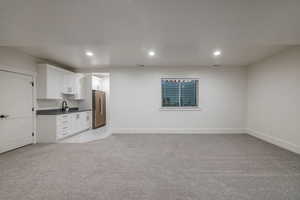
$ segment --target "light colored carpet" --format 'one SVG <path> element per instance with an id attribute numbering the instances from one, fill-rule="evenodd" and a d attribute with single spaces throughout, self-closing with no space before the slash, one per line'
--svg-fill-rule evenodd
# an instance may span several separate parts
<path id="1" fill-rule="evenodd" d="M 300 156 L 284 150 L 247 135 L 114 135 L 106 139 L 84 144 L 67 144 L 33 145 L 0 155 L 0 200 L 6 200 L 155 200 L 254 200 L 300 200 Z"/>

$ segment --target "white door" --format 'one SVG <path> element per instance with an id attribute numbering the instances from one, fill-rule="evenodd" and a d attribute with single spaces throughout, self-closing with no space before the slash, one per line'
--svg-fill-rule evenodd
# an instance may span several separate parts
<path id="1" fill-rule="evenodd" d="M 34 125 L 33 124 L 33 113 L 32 109 L 33 105 L 33 94 L 32 77 L 15 73 L 0 71 L 0 137 L 0 153 L 20 147 L 29 144 L 33 143 L 33 138 L 32 134 Z"/>

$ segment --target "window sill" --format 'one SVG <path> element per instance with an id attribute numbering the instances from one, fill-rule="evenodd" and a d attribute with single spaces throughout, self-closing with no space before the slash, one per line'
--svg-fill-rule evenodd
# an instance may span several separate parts
<path id="1" fill-rule="evenodd" d="M 202 109 L 199 107 L 162 107 L 161 106 L 160 111 L 199 111 Z"/>

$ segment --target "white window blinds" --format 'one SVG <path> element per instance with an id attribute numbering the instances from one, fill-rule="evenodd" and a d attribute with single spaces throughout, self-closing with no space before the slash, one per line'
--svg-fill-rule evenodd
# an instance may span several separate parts
<path id="1" fill-rule="evenodd" d="M 198 80 L 194 79 L 162 79 L 161 81 L 162 95 L 162 107 L 193 107 L 198 106 Z"/>

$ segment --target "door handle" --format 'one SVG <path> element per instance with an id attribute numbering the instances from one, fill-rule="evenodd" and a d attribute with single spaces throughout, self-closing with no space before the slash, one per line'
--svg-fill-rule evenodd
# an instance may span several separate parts
<path id="1" fill-rule="evenodd" d="M 102 106 L 101 97 L 99 98 L 99 102 L 100 106 L 99 104 L 100 108 L 99 106 L 100 109 L 100 113 L 102 114 Z"/>
<path id="2" fill-rule="evenodd" d="M 10 115 L 0 115 L 0 119 L 7 119 L 9 116 Z"/>

